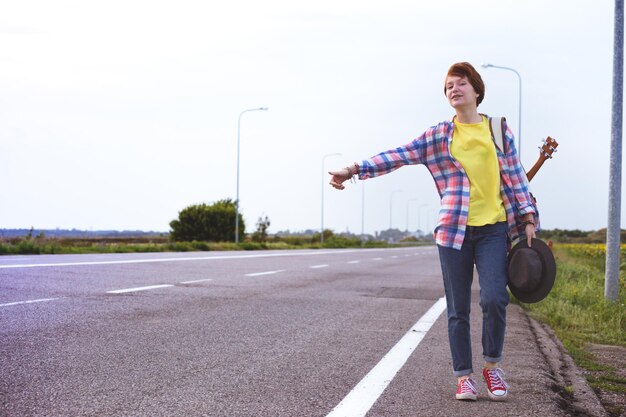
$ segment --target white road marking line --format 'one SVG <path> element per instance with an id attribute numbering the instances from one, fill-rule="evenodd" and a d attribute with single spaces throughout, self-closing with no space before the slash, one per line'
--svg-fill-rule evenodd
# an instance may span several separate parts
<path id="1" fill-rule="evenodd" d="M 161 285 L 156 285 L 140 287 L 123 289 L 107 291 L 108 294 L 118 294 L 132 292 L 142 291 L 161 288 L 171 287 L 174 285 L 168 284 L 163 284 Z"/>
<path id="2" fill-rule="evenodd" d="M 398 258 L 398 256 L 394 255 L 392 256 L 389 257 L 391 258 Z"/>
<path id="3" fill-rule="evenodd" d="M 248 255 L 223 255 L 196 257 L 162 258 L 136 259 L 107 261 L 64 262 L 54 263 L 28 264 L 18 264 L 0 265 L 0 269 L 21 268 L 48 267 L 79 266 L 94 265 L 107 265 L 124 264 L 145 263 L 168 262 L 200 261 L 211 260 L 240 259 L 275 257 L 306 256 L 353 253 L 359 251 L 360 253 L 367 252 L 372 252 L 390 250 L 399 250 L 397 249 L 354 249 L 352 250 L 318 251 L 290 253 L 286 252 L 280 253 L 246 254 Z"/>
<path id="4" fill-rule="evenodd" d="M 446 308 L 445 298 L 443 296 L 433 305 L 381 360 L 326 417 L 364 417 L 405 363 L 409 357 L 441 314 Z"/>
<path id="5" fill-rule="evenodd" d="M 384 258 L 376 257 L 378 258 L 373 258 L 373 260 L 378 261 L 382 260 Z"/>
<path id="6" fill-rule="evenodd" d="M 200 279 L 202 280 L 198 280 L 186 281 L 180 282 L 180 284 L 190 284 L 202 282 L 212 281 L 212 279 Z"/>
<path id="7" fill-rule="evenodd" d="M 324 268 L 330 266 L 327 264 L 321 264 L 319 265 L 314 265 L 309 267 L 313 269 L 320 268 Z"/>
<path id="8" fill-rule="evenodd" d="M 47 298 L 45 299 L 40 299 L 30 300 L 15 302 L 6 303 L 0 304 L 0 307 L 5 307 L 10 306 L 27 304 L 43 302 L 58 300 L 58 298 Z"/>
<path id="9" fill-rule="evenodd" d="M 284 270 L 277 270 L 273 271 L 270 271 L 254 273 L 245 274 L 245 276 L 250 277 L 260 276 L 267 275 L 275 274 L 277 273 L 284 272 Z"/>
<path id="10" fill-rule="evenodd" d="M 361 262 L 358 260 L 352 260 L 354 261 L 349 261 L 346 263 L 351 264 L 357 264 Z"/>

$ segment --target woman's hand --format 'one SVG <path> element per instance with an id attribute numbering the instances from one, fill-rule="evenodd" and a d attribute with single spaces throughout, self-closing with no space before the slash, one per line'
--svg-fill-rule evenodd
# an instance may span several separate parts
<path id="1" fill-rule="evenodd" d="M 344 168 L 338 170 L 332 171 L 328 171 L 331 176 L 330 185 L 339 190 L 346 189 L 342 183 L 352 178 L 352 174 L 348 168 Z"/>
<path id="2" fill-rule="evenodd" d="M 527 223 L 525 227 L 525 231 L 527 238 L 528 247 L 531 247 L 532 238 L 536 238 L 535 229 L 535 225 L 531 223 Z"/>

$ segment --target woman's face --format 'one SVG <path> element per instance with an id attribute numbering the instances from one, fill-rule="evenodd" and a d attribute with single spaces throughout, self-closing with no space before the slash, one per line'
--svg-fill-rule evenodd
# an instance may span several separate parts
<path id="1" fill-rule="evenodd" d="M 462 77 L 451 75 L 446 78 L 446 95 L 451 106 L 456 109 L 470 106 L 477 107 L 477 99 L 478 95 L 471 84 L 466 77 Z"/>

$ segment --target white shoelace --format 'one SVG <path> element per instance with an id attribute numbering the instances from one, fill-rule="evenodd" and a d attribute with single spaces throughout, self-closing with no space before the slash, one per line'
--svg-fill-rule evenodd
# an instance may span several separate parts
<path id="1" fill-rule="evenodd" d="M 461 393 L 468 392 L 476 393 L 477 392 L 476 383 L 472 378 L 467 378 L 462 381 Z"/>
<path id="2" fill-rule="evenodd" d="M 508 383 L 504 379 L 505 374 L 503 370 L 499 368 L 489 370 L 487 373 L 489 378 L 489 385 L 491 386 L 492 390 L 499 389 L 507 390 L 509 387 Z"/>

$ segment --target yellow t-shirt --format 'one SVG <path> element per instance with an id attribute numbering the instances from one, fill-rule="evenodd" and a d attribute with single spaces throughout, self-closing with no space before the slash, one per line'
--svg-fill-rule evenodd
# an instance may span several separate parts
<path id="1" fill-rule="evenodd" d="M 461 164 L 467 175 L 470 183 L 470 198 L 467 226 L 481 226 L 507 220 L 500 192 L 500 170 L 494 143 L 491 137 L 488 119 L 484 116 L 482 122 L 471 124 L 464 124 L 454 120 L 455 125 L 450 150 L 453 157 Z"/>

